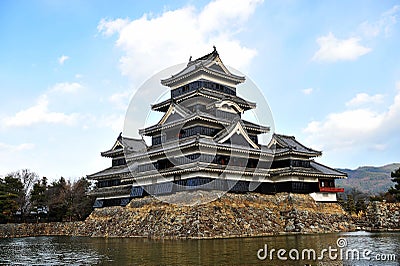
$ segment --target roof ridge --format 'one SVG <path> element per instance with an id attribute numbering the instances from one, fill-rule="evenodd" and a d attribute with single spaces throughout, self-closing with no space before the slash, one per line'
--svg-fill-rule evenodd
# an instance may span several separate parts
<path id="1" fill-rule="evenodd" d="M 213 47 L 213 51 L 192 61 L 190 57 L 190 59 L 188 65 L 190 64 L 190 65 L 201 61 L 208 60 L 211 56 L 215 57 L 220 55 L 219 54 L 216 49 L 215 44 Z"/>
<path id="2" fill-rule="evenodd" d="M 273 134 L 279 137 L 284 137 L 294 139 L 296 139 L 295 136 L 291 135 L 279 134 L 280 133 L 275 133 Z"/>

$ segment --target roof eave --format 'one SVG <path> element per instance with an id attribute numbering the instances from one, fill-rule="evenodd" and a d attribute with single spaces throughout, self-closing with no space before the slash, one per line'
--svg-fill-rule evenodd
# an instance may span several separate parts
<path id="1" fill-rule="evenodd" d="M 121 154 L 123 154 L 124 150 L 123 152 L 123 149 L 119 150 L 111 150 L 105 151 L 100 153 L 102 157 L 107 157 L 111 158 L 117 156 Z"/>
<path id="2" fill-rule="evenodd" d="M 228 80 L 229 81 L 236 85 L 244 82 L 245 81 L 245 77 L 238 76 L 233 74 L 228 75 L 224 73 L 221 73 L 217 71 L 207 68 L 202 65 L 201 66 L 190 72 L 184 75 L 180 76 L 174 75 L 169 78 L 161 80 L 161 84 L 165 86 L 172 87 L 177 84 L 181 81 L 185 79 L 187 79 L 198 74 L 202 72 L 211 75 Z"/>

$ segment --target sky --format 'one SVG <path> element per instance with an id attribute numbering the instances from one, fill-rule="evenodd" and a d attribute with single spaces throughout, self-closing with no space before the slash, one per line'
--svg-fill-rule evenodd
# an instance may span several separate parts
<path id="1" fill-rule="evenodd" d="M 101 157 L 100 152 L 110 149 L 118 135 L 123 130 L 125 115 L 130 102 L 146 80 L 167 67 L 187 62 L 190 56 L 197 58 L 212 51 L 214 44 L 224 63 L 240 71 L 253 81 L 264 96 L 272 112 L 276 133 L 295 136 L 300 142 L 324 153 L 316 160 L 329 166 L 352 169 L 365 165 L 378 166 L 399 161 L 400 139 L 400 1 L 298 1 L 294 0 L 266 1 L 259 0 L 171 1 L 121 1 L 36 0 L 30 1 L 6 0 L 0 2 L 0 176 L 25 168 L 51 179 L 63 177 L 73 179 L 97 172 L 111 165 L 110 159 Z M 150 99 L 159 97 L 150 89 L 145 91 Z M 249 92 L 238 89 L 238 93 L 246 98 Z M 146 112 L 136 112 L 138 117 L 147 116 Z"/>

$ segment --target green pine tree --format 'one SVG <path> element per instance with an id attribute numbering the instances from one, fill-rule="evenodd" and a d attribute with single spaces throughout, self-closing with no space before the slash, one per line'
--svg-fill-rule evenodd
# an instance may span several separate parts
<path id="1" fill-rule="evenodd" d="M 392 181 L 395 183 L 394 187 L 391 187 L 388 192 L 393 196 L 396 202 L 400 202 L 400 168 L 391 173 Z"/>
<path id="2" fill-rule="evenodd" d="M 339 203 L 342 207 L 343 208 L 344 208 L 345 210 L 346 206 L 345 202 L 341 194 L 337 194 L 337 203 Z"/>
<path id="3" fill-rule="evenodd" d="M 31 209 L 37 213 L 37 220 L 41 220 L 47 216 L 48 203 L 47 182 L 47 178 L 43 177 L 41 181 L 39 179 L 33 186 L 33 188 L 31 193 L 30 196 Z"/>
<path id="4" fill-rule="evenodd" d="M 7 175 L 4 179 L 0 179 L 0 222 L 7 222 L 12 221 L 13 218 L 20 209 L 20 199 L 23 192 L 23 185 L 21 181 L 17 178 L 16 178 L 11 175 Z"/>
<path id="5" fill-rule="evenodd" d="M 357 201 L 355 206 L 356 210 L 357 213 L 361 212 L 361 211 L 365 213 L 367 208 L 367 206 L 365 202 L 365 199 L 362 197 L 360 197 Z"/>
<path id="6" fill-rule="evenodd" d="M 350 194 L 347 195 L 346 207 L 346 211 L 351 214 L 355 213 L 356 211 L 356 209 L 353 196 Z"/>

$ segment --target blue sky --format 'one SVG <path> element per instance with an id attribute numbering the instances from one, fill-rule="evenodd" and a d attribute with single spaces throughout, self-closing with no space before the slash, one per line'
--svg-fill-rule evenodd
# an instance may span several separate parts
<path id="1" fill-rule="evenodd" d="M 187 61 L 189 56 L 198 57 L 210 52 L 216 46 L 224 63 L 243 72 L 255 82 L 266 98 L 272 111 L 276 132 L 295 136 L 300 141 L 323 152 L 323 156 L 317 160 L 330 166 L 353 168 L 362 165 L 380 165 L 399 161 L 400 99 L 400 1 L 230 1 L 226 0 L 206 1 L 113 1 L 0 1 L 0 91 L 0 176 L 25 167 L 53 180 L 60 177 L 75 178 L 98 171 L 110 165 L 109 159 L 101 158 L 99 153 L 110 148 L 118 135 L 123 129 L 125 113 L 131 98 L 143 82 L 162 69 Z M 248 92 L 241 92 L 244 98 Z"/>

